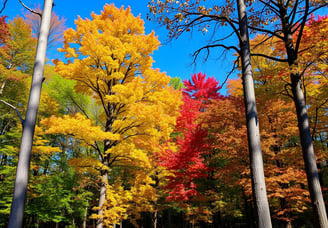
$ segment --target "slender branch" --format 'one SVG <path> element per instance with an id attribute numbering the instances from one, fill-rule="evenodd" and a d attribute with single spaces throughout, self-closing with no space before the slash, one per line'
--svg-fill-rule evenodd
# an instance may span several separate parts
<path id="1" fill-rule="evenodd" d="M 8 0 L 5 0 L 3 4 L 3 6 L 0 11 L 0 15 L 2 13 L 6 6 Z"/>
<path id="2" fill-rule="evenodd" d="M 303 22 L 302 20 L 300 31 L 298 35 L 295 47 L 296 54 L 297 53 L 299 48 L 303 32 L 303 30 L 305 26 L 307 20 L 309 8 L 310 7 L 309 4 L 309 0 L 305 0 L 306 4 L 305 8 L 305 12 L 303 18 Z"/>
<path id="3" fill-rule="evenodd" d="M 41 18 L 42 16 L 42 14 L 30 8 L 23 3 L 22 0 L 19 0 L 19 1 L 25 9 L 26 9 L 32 13 L 39 15 Z"/>
<path id="4" fill-rule="evenodd" d="M 290 2 L 290 0 L 287 0 L 286 5 L 285 3 L 285 8 L 287 8 Z M 298 4 L 298 1 L 297 2 Z"/>
<path id="5" fill-rule="evenodd" d="M 316 132 L 318 119 L 318 114 L 320 107 L 321 109 L 323 105 L 324 106 L 328 101 L 328 98 L 318 106 L 316 108 L 316 112 L 315 117 L 314 126 L 312 130 L 312 135 L 311 133 L 312 137 L 312 141 L 314 138 L 314 136 Z"/>
<path id="6" fill-rule="evenodd" d="M 294 99 L 294 96 L 290 94 L 289 89 L 288 91 L 288 87 L 291 87 L 291 85 L 292 84 L 288 83 L 284 85 L 284 88 L 286 92 L 286 95 L 292 99 Z"/>
<path id="7" fill-rule="evenodd" d="M 277 30 L 273 32 L 269 30 L 261 28 L 255 27 L 251 25 L 248 25 L 248 29 L 249 28 L 255 31 L 266 33 L 271 34 L 271 35 L 276 37 L 282 40 L 284 40 L 283 36 L 282 36 L 277 33 L 282 31 L 281 30 Z"/>
<path id="8" fill-rule="evenodd" d="M 314 127 L 313 125 L 311 136 L 313 142 L 314 140 L 315 137 L 314 136 L 316 132 L 317 125 L 318 119 L 318 113 L 319 109 L 317 106 L 315 109 L 315 114 Z"/>
<path id="9" fill-rule="evenodd" d="M 298 5 L 298 1 L 296 1 L 296 3 L 294 5 L 293 9 L 288 17 L 288 18 L 290 22 L 290 24 L 294 24 L 293 23 L 295 19 L 297 9 Z M 287 5 L 286 6 L 287 8 Z"/>
<path id="10" fill-rule="evenodd" d="M 230 34 L 222 38 L 212 41 L 212 43 L 215 43 L 223 41 L 231 37 L 234 33 L 235 32 L 231 32 Z"/>
<path id="11" fill-rule="evenodd" d="M 226 17 L 222 16 L 213 15 L 198 13 L 191 13 L 183 10 L 182 12 L 186 14 L 188 16 L 199 16 L 193 20 L 185 26 L 187 28 L 194 24 L 195 22 L 200 20 L 204 18 L 215 19 L 213 20 L 220 21 L 224 21 L 228 23 L 231 27 L 237 36 L 239 40 L 240 43 L 241 41 L 241 37 L 238 30 L 235 25 L 236 24 L 238 24 L 238 22 L 232 20 Z"/>
<path id="12" fill-rule="evenodd" d="M 302 17 L 296 21 L 293 25 L 292 28 L 294 28 L 292 32 L 293 33 L 298 30 L 298 29 L 301 25 L 300 21 L 302 21 L 303 17 Z M 316 11 L 326 6 L 328 6 L 328 3 L 326 3 L 316 8 L 309 11 L 308 11 L 307 15 L 310 15 Z"/>
<path id="13" fill-rule="evenodd" d="M 258 47 L 263 44 L 274 36 L 271 35 L 269 36 L 268 36 L 260 42 L 255 45 L 252 49 L 254 49 L 254 50 Z"/>
<path id="14" fill-rule="evenodd" d="M 207 60 L 210 52 L 209 49 L 215 47 L 221 47 L 227 50 L 232 49 L 233 49 L 238 53 L 240 53 L 240 51 L 237 47 L 233 46 L 226 46 L 222 44 L 214 44 L 212 45 L 207 45 L 203 47 L 202 47 L 194 52 L 193 57 L 194 55 L 194 59 L 193 62 L 196 62 L 196 60 L 198 57 L 201 51 L 205 49 L 207 50 L 207 54 L 205 58 L 205 60 Z"/>
<path id="15" fill-rule="evenodd" d="M 303 77 L 305 73 L 305 72 L 312 64 L 316 62 L 316 60 L 314 60 L 312 61 L 307 64 L 306 65 L 300 74 L 300 77 Z"/>
<path id="16" fill-rule="evenodd" d="M 236 60 L 235 60 L 232 68 L 228 74 L 227 75 L 225 79 L 221 85 L 219 86 L 222 87 L 223 87 L 229 78 L 230 76 L 234 71 L 234 70 L 238 68 L 239 64 L 238 65 L 240 57 L 239 55 Z"/>
<path id="17" fill-rule="evenodd" d="M 251 53 L 251 56 L 257 56 L 266 58 L 272 60 L 279 62 L 288 62 L 288 59 L 281 59 L 274 57 L 259 53 Z"/>
<path id="18" fill-rule="evenodd" d="M 277 7 L 279 8 L 279 5 L 274 1 L 270 0 L 270 4 L 271 3 Z"/>
<path id="19" fill-rule="evenodd" d="M 22 126 L 24 127 L 24 120 L 21 115 L 18 109 L 14 106 L 1 99 L 0 98 L 0 102 L 5 103 L 3 104 L 7 105 L 16 111 L 17 114 L 21 121 Z"/>
<path id="20" fill-rule="evenodd" d="M 74 104 L 79 108 L 77 109 L 81 109 L 80 110 L 89 120 L 89 117 L 86 112 L 75 100 L 72 95 L 69 95 L 69 97 L 73 103 Z"/>
<path id="21" fill-rule="evenodd" d="M 267 3 L 262 0 L 260 0 L 260 2 L 270 9 L 275 13 L 278 14 L 278 10 L 271 5 L 269 4 L 271 3 Z"/>

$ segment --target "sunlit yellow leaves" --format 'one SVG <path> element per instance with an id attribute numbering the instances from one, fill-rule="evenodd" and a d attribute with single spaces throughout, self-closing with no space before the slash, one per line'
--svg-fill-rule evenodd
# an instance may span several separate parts
<path id="1" fill-rule="evenodd" d="M 82 158 L 74 158 L 68 161 L 68 164 L 74 167 L 78 174 L 89 173 L 89 174 L 98 175 L 99 173 L 99 171 L 109 169 L 109 168 L 102 164 L 102 162 L 97 159 L 89 157 L 84 157 Z"/>
<path id="2" fill-rule="evenodd" d="M 73 116 L 69 116 L 59 117 L 52 116 L 49 118 L 41 120 L 41 124 L 48 127 L 45 133 L 48 134 L 66 134 L 71 135 L 75 138 L 79 139 L 86 143 L 86 144 L 91 145 L 96 141 L 111 140 L 115 141 L 116 140 L 120 140 L 121 138 L 120 134 L 115 134 L 111 132 L 105 132 L 98 126 L 94 126 L 91 120 L 85 117 L 79 113 Z"/>
<path id="3" fill-rule="evenodd" d="M 40 113 L 44 116 L 49 116 L 57 114 L 59 109 L 59 105 L 55 99 L 49 96 L 49 95 L 46 91 L 42 91 L 41 94 L 39 109 L 39 113 Z"/>
<path id="4" fill-rule="evenodd" d="M 47 134 L 63 134 L 79 140 L 97 152 L 100 160 L 83 158 L 70 160 L 70 164 L 80 171 L 95 174 L 97 170 L 110 175 L 106 191 L 106 200 L 104 204 L 99 206 L 103 209 L 102 215 L 93 215 L 92 218 L 104 218 L 105 225 L 112 225 L 130 216 L 132 221 L 137 220 L 142 211 L 153 211 L 157 209 L 153 205 L 157 198 L 157 190 L 152 177 L 156 178 L 157 174 L 166 172 L 162 167 L 157 167 L 156 158 L 173 131 L 180 104 L 181 92 L 169 87 L 170 79 L 166 74 L 151 68 L 153 61 L 151 55 L 158 47 L 160 43 L 153 32 L 147 35 L 144 30 L 144 22 L 138 17 L 133 16 L 130 9 L 119 8 L 106 4 L 100 15 L 92 13 L 92 20 L 79 18 L 75 21 L 77 30 L 70 29 L 65 32 L 64 46 L 61 50 L 69 60 L 64 62 L 58 60 L 54 61 L 57 73 L 68 79 L 76 79 L 75 91 L 91 96 L 94 100 L 103 110 L 95 123 L 90 119 L 80 114 L 60 117 L 51 117 L 41 122 Z M 105 163 L 110 165 L 100 165 Z M 129 173 L 128 177 L 125 172 Z"/>
<path id="5" fill-rule="evenodd" d="M 143 72 L 150 67 L 153 61 L 150 55 L 159 46 L 159 42 L 153 32 L 148 35 L 144 35 L 143 21 L 138 17 L 133 16 L 130 9 L 117 8 L 113 5 L 105 5 L 104 10 L 101 15 L 92 14 L 93 20 L 79 18 L 76 20 L 77 30 L 70 29 L 65 32 L 65 38 L 64 47 L 60 51 L 66 53 L 66 58 L 75 58 L 74 62 L 66 64 L 56 61 L 56 71 L 65 77 L 70 78 L 79 79 L 77 87 L 80 92 L 88 92 L 88 89 L 82 87 L 89 87 L 93 88 L 97 87 L 98 80 L 103 80 L 107 81 L 114 80 L 122 80 L 129 81 L 136 71 Z M 80 56 L 87 57 L 82 59 L 81 58 L 75 59 Z M 108 91 L 101 91 L 105 93 Z"/>
<path id="6" fill-rule="evenodd" d="M 111 227 L 115 224 L 119 224 L 119 222 L 128 218 L 131 222 L 136 223 L 136 221 L 140 216 L 140 212 L 147 211 L 152 211 L 153 207 L 151 203 L 156 201 L 156 190 L 150 185 L 154 183 L 153 182 L 152 178 L 148 176 L 143 172 L 137 172 L 134 179 L 132 179 L 129 183 L 132 187 L 129 189 L 123 188 L 123 182 L 119 179 L 115 180 L 115 183 L 111 185 L 107 185 L 106 201 L 103 207 L 103 215 L 101 216 L 93 214 L 90 218 L 98 218 L 100 217 L 104 219 L 104 224 L 109 227 Z M 100 208 L 95 207 L 94 210 L 98 210 Z"/>

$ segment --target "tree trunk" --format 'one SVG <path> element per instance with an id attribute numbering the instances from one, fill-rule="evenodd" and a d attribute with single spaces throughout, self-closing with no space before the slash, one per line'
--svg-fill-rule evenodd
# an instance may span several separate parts
<path id="1" fill-rule="evenodd" d="M 31 152 L 36 120 L 40 97 L 42 84 L 45 59 L 46 55 L 47 43 L 49 32 L 53 0 L 45 0 L 42 15 L 40 32 L 38 41 L 35 61 L 28 105 L 27 108 L 26 117 L 24 124 L 21 142 L 15 182 L 15 186 L 9 222 L 9 228 L 21 228 L 23 224 L 23 218 L 25 203 L 31 155 Z"/>
<path id="2" fill-rule="evenodd" d="M 286 228 L 293 228 L 291 220 L 290 222 L 289 220 L 286 224 Z"/>
<path id="3" fill-rule="evenodd" d="M 321 189 L 314 151 L 312 141 L 309 123 L 304 95 L 301 86 L 301 78 L 297 75 L 291 74 L 292 88 L 293 97 L 296 108 L 300 138 L 302 147 L 303 155 L 307 177 L 308 185 L 313 209 L 316 216 L 315 219 L 318 226 L 322 228 L 328 228 L 328 223 L 326 210 Z"/>
<path id="4" fill-rule="evenodd" d="M 153 226 L 151 227 L 156 228 L 157 228 L 158 218 L 158 211 L 156 211 L 152 213 L 152 220 Z"/>
<path id="5" fill-rule="evenodd" d="M 108 182 L 108 172 L 107 170 L 103 170 L 102 173 L 102 181 L 100 189 L 100 194 L 98 206 L 100 208 L 97 215 L 102 216 L 103 212 L 103 208 L 102 208 L 106 198 L 106 189 Z M 96 228 L 102 228 L 103 226 L 103 218 L 101 218 L 97 220 L 97 224 Z M 103 163 L 106 166 L 108 166 L 108 162 L 109 162 L 107 157 L 105 157 Z"/>
<path id="6" fill-rule="evenodd" d="M 6 79 L 2 84 L 0 88 L 0 95 L 2 95 L 4 88 L 6 84 Z"/>
<path id="7" fill-rule="evenodd" d="M 247 132 L 250 157 L 250 163 L 252 183 L 252 189 L 256 207 L 258 223 L 258 227 L 263 228 L 268 228 L 272 227 L 271 222 L 270 213 L 266 190 L 264 174 L 259 128 L 259 123 L 257 115 L 254 87 L 253 76 L 251 62 L 249 43 L 247 20 L 246 8 L 244 0 L 238 0 L 237 3 L 239 20 L 239 24 L 241 40 L 240 45 L 241 51 L 242 73 L 244 93 L 244 97 L 246 109 Z"/>
<path id="8" fill-rule="evenodd" d="M 312 205 L 315 216 L 315 221 L 316 225 L 322 228 L 328 228 L 328 223 L 326 211 L 321 189 L 313 146 L 305 99 L 302 87 L 301 75 L 298 73 L 291 73 L 290 76 L 293 99 L 296 109 L 300 139 L 302 147 L 303 156 L 311 200 Z M 287 11 L 285 5 L 280 3 L 279 7 L 282 29 L 284 36 L 284 40 L 287 57 L 289 66 L 296 66 L 298 54 L 294 46 L 293 39 L 292 27 L 289 23 Z M 308 9 L 308 4 L 304 14 L 304 20 L 309 16 Z M 302 33 L 298 34 L 302 36 Z"/>
<path id="9" fill-rule="evenodd" d="M 85 212 L 83 217 L 83 221 L 82 228 L 86 228 L 87 226 L 87 218 L 88 206 L 85 207 Z M 88 201 L 87 202 L 88 204 Z"/>

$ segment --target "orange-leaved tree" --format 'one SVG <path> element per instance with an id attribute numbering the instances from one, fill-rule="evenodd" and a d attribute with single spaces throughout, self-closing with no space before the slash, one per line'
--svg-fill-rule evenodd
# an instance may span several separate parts
<path id="1" fill-rule="evenodd" d="M 292 111 L 293 105 L 270 93 L 270 95 L 265 94 L 268 88 L 273 89 L 269 80 L 264 86 L 257 85 L 257 104 L 261 121 L 262 148 L 264 155 L 264 163 L 268 195 L 275 224 L 289 224 L 308 208 L 309 204 L 309 194 L 306 188 L 306 176 L 305 172 L 302 168 L 304 164 L 302 160 L 301 153 L 296 144 L 298 137 L 297 127 L 295 126 L 296 116 Z M 241 97 L 242 93 L 241 79 L 237 80 L 229 80 L 228 85 L 230 93 L 225 100 L 218 100 L 209 105 L 206 112 L 201 118 L 203 125 L 209 128 L 209 136 L 215 140 L 211 148 L 216 151 L 215 155 L 216 159 L 222 161 L 223 165 L 215 170 L 214 176 L 219 183 L 224 183 L 225 186 L 235 190 L 234 199 L 244 198 L 244 203 L 239 203 L 229 202 L 229 193 L 221 192 L 225 189 L 219 189 L 219 194 L 223 194 L 221 205 L 228 205 L 218 209 L 225 218 L 232 211 L 241 210 L 243 216 L 246 216 L 248 226 L 252 226 L 251 223 L 252 218 L 249 214 L 249 209 L 251 206 L 247 200 L 252 196 L 249 165 L 248 152 L 246 134 L 246 124 L 242 121 L 243 106 Z M 276 87 L 276 94 L 280 88 Z M 259 82 L 262 79 L 256 78 Z"/>
<path id="2" fill-rule="evenodd" d="M 91 96 L 102 108 L 102 112 L 96 122 L 87 116 L 80 113 L 74 115 L 59 117 L 52 117 L 43 121 L 44 125 L 48 126 L 47 133 L 58 133 L 71 135 L 98 153 L 98 158 L 90 158 L 80 159 L 81 166 L 89 166 L 100 171 L 102 180 L 99 187 L 100 195 L 98 207 L 98 215 L 93 216 L 97 221 L 97 227 L 110 226 L 128 217 L 133 220 L 138 218 L 139 212 L 157 210 L 153 207 L 157 197 L 156 192 L 153 186 L 156 167 L 152 157 L 161 151 L 161 145 L 167 141 L 174 128 L 180 102 L 180 92 L 175 90 L 168 86 L 170 79 L 166 74 L 152 68 L 153 60 L 151 56 L 152 52 L 158 48 L 159 42 L 153 33 L 145 34 L 144 23 L 140 17 L 133 17 L 130 8 L 125 9 L 106 4 L 100 15 L 91 13 L 92 20 L 79 18 L 75 21 L 78 28 L 66 30 L 64 36 L 64 47 L 60 50 L 68 60 L 66 63 L 56 60 L 56 71 L 65 78 L 76 80 L 76 91 Z"/>

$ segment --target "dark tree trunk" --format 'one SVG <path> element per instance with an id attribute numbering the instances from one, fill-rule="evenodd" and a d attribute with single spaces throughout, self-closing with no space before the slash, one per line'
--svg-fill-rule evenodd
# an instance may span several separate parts
<path id="1" fill-rule="evenodd" d="M 321 190 L 315 156 L 313 146 L 305 99 L 302 87 L 301 75 L 298 73 L 291 73 L 290 76 L 292 93 L 293 99 L 296 109 L 300 138 L 307 177 L 308 185 L 315 217 L 315 221 L 316 225 L 322 228 L 328 228 L 328 223 L 325 206 Z M 279 6 L 279 10 L 284 38 L 284 40 L 289 66 L 297 66 L 297 51 L 294 46 L 292 36 L 292 26 L 289 24 L 286 6 L 282 2 Z M 309 16 L 308 13 L 309 2 L 307 0 L 304 15 L 304 20 Z M 302 21 L 303 27 L 306 21 Z M 303 34 L 300 32 L 299 37 Z"/>
<path id="2" fill-rule="evenodd" d="M 312 205 L 314 212 L 316 216 L 316 222 L 319 227 L 326 228 L 328 227 L 328 224 L 325 206 L 322 194 L 316 162 L 312 141 L 309 123 L 305 101 L 303 93 L 301 86 L 301 78 L 297 75 L 291 74 L 292 88 L 293 97 L 296 108 L 300 138 L 302 147 L 303 156 L 307 177 L 308 185 L 310 193 Z"/>

